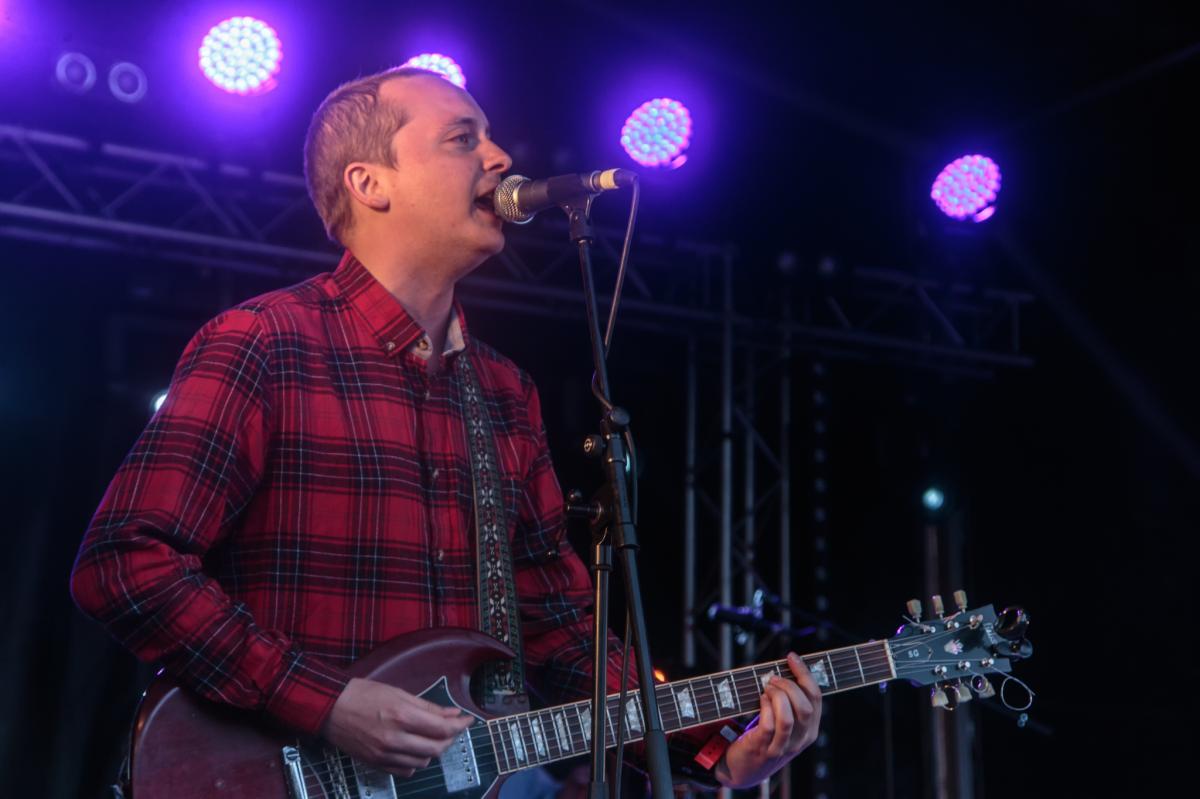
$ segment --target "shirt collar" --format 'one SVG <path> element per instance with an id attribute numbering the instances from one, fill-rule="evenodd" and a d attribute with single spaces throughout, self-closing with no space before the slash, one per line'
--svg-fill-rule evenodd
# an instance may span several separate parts
<path id="1" fill-rule="evenodd" d="M 459 353 L 465 349 L 465 328 L 460 316 L 460 307 L 455 303 L 448 322 L 444 347 L 442 354 L 443 358 Z M 422 360 L 428 360 L 432 355 L 429 336 L 423 331 L 410 347 L 414 355 Z"/>
<path id="2" fill-rule="evenodd" d="M 392 356 L 412 348 L 421 339 L 425 337 L 425 333 L 399 302 L 367 269 L 351 252 L 346 250 L 333 274 L 333 280 L 342 296 L 362 317 L 373 336 L 387 355 Z M 465 349 L 469 342 L 466 322 L 461 306 L 455 301 L 447 331 L 445 355 L 456 353 Z"/>

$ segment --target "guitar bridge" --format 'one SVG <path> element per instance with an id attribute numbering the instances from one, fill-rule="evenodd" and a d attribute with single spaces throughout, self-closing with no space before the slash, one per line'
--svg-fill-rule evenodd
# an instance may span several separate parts
<path id="1" fill-rule="evenodd" d="M 447 793 L 451 793 L 479 787 L 480 779 L 474 751 L 470 736 L 470 728 L 457 735 L 450 747 L 439 758 Z"/>
<path id="2" fill-rule="evenodd" d="M 326 799 L 349 799 L 353 796 L 362 799 L 397 799 L 395 784 L 391 775 L 385 771 L 371 768 L 355 763 L 346 764 L 337 750 L 328 749 L 322 753 L 310 751 L 306 753 L 298 747 L 286 746 L 281 751 L 286 781 L 290 799 Z M 310 776 L 316 783 L 314 788 L 316 795 L 310 794 L 304 771 L 304 765 L 306 756 L 309 763 L 319 765 L 315 772 L 310 768 Z M 353 785 L 346 780 L 349 775 L 353 778 Z"/>

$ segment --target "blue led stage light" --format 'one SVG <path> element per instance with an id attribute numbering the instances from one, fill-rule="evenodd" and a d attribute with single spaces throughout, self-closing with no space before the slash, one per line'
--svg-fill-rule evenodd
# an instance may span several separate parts
<path id="1" fill-rule="evenodd" d="M 269 25 L 252 17 L 244 16 L 227 19 L 213 27 L 205 37 L 199 51 L 199 64 L 206 77 L 218 87 L 228 92 L 244 95 L 264 93 L 276 87 L 275 77 L 279 72 L 282 55 L 280 42 L 275 32 Z"/>
<path id="2" fill-rule="evenodd" d="M 683 165 L 687 159 L 685 152 L 691 143 L 692 121 L 689 109 L 678 101 L 670 98 L 657 98 L 644 103 L 629 116 L 621 131 L 620 141 L 625 150 L 634 161 L 643 166 L 677 168 Z"/>
<path id="3" fill-rule="evenodd" d="M 990 158 L 977 154 L 963 156 L 948 164 L 937 177 L 931 189 L 931 197 L 942 212 L 951 217 L 960 220 L 970 218 L 976 222 L 983 222 L 995 213 L 995 203 L 1001 184 L 1001 175 L 998 165 Z"/>
<path id="4" fill-rule="evenodd" d="M 944 504 L 945 498 L 943 492 L 939 489 L 935 487 L 930 487 L 924 493 L 922 497 L 922 502 L 925 508 L 931 511 L 939 510 Z"/>
<path id="5" fill-rule="evenodd" d="M 461 68 L 451 57 L 438 53 L 423 53 L 408 60 L 403 66 L 420 68 L 438 74 L 460 88 L 465 88 L 466 82 L 465 76 Z"/>

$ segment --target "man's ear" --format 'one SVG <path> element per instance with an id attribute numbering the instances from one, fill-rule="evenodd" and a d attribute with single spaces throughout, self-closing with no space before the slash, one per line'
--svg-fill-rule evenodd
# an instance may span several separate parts
<path id="1" fill-rule="evenodd" d="M 375 211 L 387 211 L 390 205 L 389 199 L 377 173 L 378 165 L 362 162 L 353 162 L 345 168 L 343 175 L 344 183 L 352 199 Z"/>

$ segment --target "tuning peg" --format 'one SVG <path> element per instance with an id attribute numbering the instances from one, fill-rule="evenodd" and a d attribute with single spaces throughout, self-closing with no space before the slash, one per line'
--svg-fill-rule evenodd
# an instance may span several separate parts
<path id="1" fill-rule="evenodd" d="M 954 682 L 946 685 L 940 690 L 945 699 L 944 705 L 944 709 L 952 711 L 962 704 L 971 700 L 972 696 L 968 688 L 960 682 Z"/>
<path id="2" fill-rule="evenodd" d="M 1011 607 L 1003 610 L 999 615 L 995 628 L 997 634 L 1010 641 L 1021 641 L 1025 636 L 1029 622 L 1029 618 L 1021 607 Z"/>
<path id="3" fill-rule="evenodd" d="M 989 680 L 985 677 L 981 675 L 973 678 L 971 684 L 972 688 L 981 699 L 987 699 L 993 697 L 996 693 L 995 689 Z"/>
<path id="4" fill-rule="evenodd" d="M 1028 658 L 1032 656 L 1033 644 L 1026 639 L 1022 639 L 1001 647 L 1001 651 L 1004 656 L 1015 660 Z"/>
<path id="5" fill-rule="evenodd" d="M 933 595 L 931 598 L 931 605 L 934 613 L 938 618 L 942 618 L 944 615 L 944 604 L 941 595 Z"/>
<path id="6" fill-rule="evenodd" d="M 966 612 L 968 603 L 966 592 L 962 590 L 956 590 L 953 595 L 956 607 L 961 612 Z"/>
<path id="7" fill-rule="evenodd" d="M 931 689 L 930 696 L 930 700 L 932 708 L 950 709 L 950 700 L 948 692 L 944 691 L 941 687 L 936 686 Z"/>
<path id="8" fill-rule="evenodd" d="M 920 622 L 923 608 L 922 607 L 922 603 L 917 599 L 911 599 L 906 604 L 907 613 L 914 622 Z"/>

